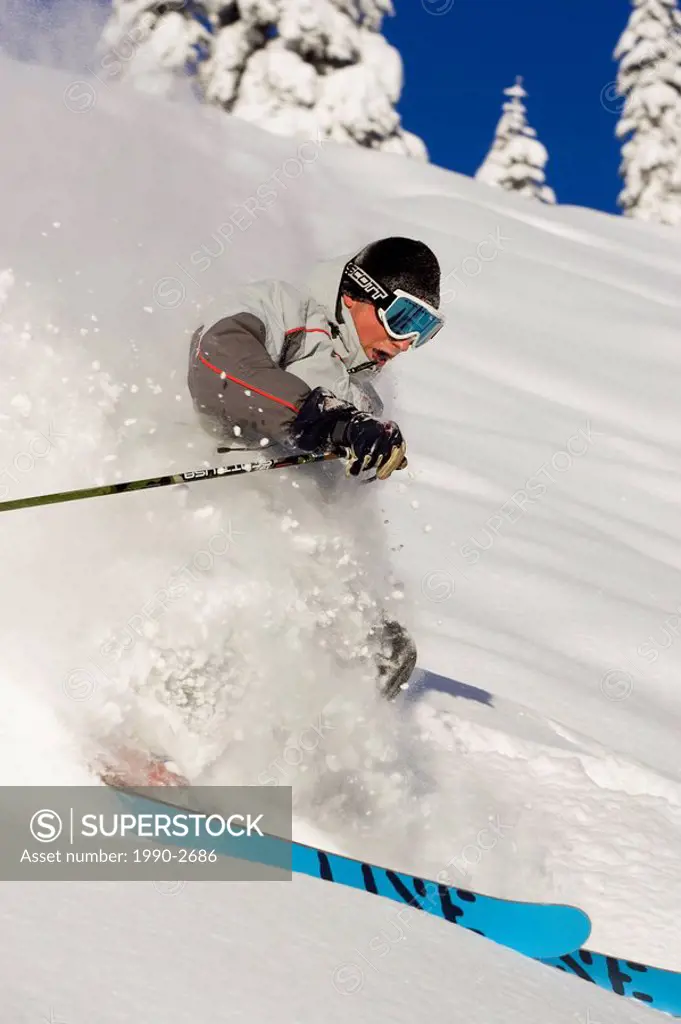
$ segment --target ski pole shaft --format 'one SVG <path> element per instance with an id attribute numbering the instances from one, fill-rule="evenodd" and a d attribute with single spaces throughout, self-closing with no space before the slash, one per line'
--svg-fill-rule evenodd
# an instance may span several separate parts
<path id="1" fill-rule="evenodd" d="M 279 458 L 204 469 L 107 485 L 35 496 L 0 502 L 0 512 L 57 503 L 61 503 L 126 492 L 182 484 L 187 484 L 210 479 L 215 479 L 247 473 L 291 467 L 338 458 L 335 452 L 325 452 L 320 454 L 304 454 L 287 456 Z"/>

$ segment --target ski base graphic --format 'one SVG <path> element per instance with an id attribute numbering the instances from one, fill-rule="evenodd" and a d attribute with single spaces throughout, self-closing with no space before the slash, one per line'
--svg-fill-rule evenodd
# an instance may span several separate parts
<path id="1" fill-rule="evenodd" d="M 617 958 L 585 949 L 579 949 L 571 954 L 555 958 L 541 958 L 544 963 L 594 984 L 615 994 L 635 999 L 653 1008 L 681 1018 L 681 972 L 668 971 L 632 961 Z"/>
<path id="2" fill-rule="evenodd" d="M 500 899 L 426 880 L 295 842 L 268 835 L 261 851 L 269 862 L 266 850 L 277 860 L 281 859 L 280 845 L 290 847 L 290 864 L 293 872 L 362 890 L 426 912 L 479 934 L 541 962 L 620 996 L 631 998 L 660 1011 L 681 1018 L 681 973 L 607 955 L 582 948 L 590 932 L 590 921 L 586 914 L 574 907 L 552 904 L 532 904 Z M 103 780 L 140 811 L 172 807 L 182 810 L 182 788 L 189 788 L 184 779 L 160 765 L 146 776 L 145 796 L 119 776 L 109 774 Z M 233 845 L 223 851 L 225 856 L 235 856 Z M 147 796 L 151 782 L 153 795 Z"/>
<path id="3" fill-rule="evenodd" d="M 539 959 L 535 951 L 550 946 L 565 949 L 572 936 L 579 934 L 586 937 L 590 932 L 590 920 L 582 911 L 566 905 L 521 902 L 496 898 L 359 861 L 294 842 L 293 847 L 292 867 L 295 872 L 344 885 L 405 904 L 461 926 L 526 955 Z"/>
<path id="4" fill-rule="evenodd" d="M 263 841 L 251 846 L 234 839 L 216 838 L 207 834 L 196 839 L 197 846 L 208 841 L 219 855 L 261 860 L 273 864 L 283 864 L 283 850 L 290 855 L 291 871 L 343 885 L 396 901 L 458 925 L 535 959 L 558 957 L 580 946 L 587 940 L 591 927 L 589 917 L 578 908 L 557 904 L 523 902 L 502 899 L 424 879 L 267 834 Z M 118 791 L 128 810 L 140 813 L 158 812 L 172 808 L 184 811 L 182 789 L 171 786 L 156 787 L 152 795 L 147 787 L 128 787 L 109 777 L 104 780 Z M 157 841 L 177 846 L 173 838 L 159 837 Z"/>

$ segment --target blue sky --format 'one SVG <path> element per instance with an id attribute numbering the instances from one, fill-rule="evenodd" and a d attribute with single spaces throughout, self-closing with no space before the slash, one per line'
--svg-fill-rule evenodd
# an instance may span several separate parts
<path id="1" fill-rule="evenodd" d="M 501 110 L 503 91 L 519 74 L 524 76 L 529 121 L 550 153 L 546 180 L 556 191 L 558 201 L 618 213 L 620 142 L 613 137 L 618 115 L 613 112 L 613 100 L 601 102 L 602 90 L 612 82 L 618 68 L 611 55 L 632 11 L 630 0 L 403 0 L 394 0 L 395 16 L 384 21 L 384 34 L 401 52 L 405 69 L 405 85 L 399 107 L 404 126 L 424 138 L 434 163 L 472 176 L 489 148 Z"/>

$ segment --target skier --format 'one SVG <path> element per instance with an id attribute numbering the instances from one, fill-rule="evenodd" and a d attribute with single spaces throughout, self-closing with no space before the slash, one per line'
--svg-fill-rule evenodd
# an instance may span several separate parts
<path id="1" fill-rule="evenodd" d="M 321 263 L 314 269 L 304 292 L 281 280 L 268 280 L 248 285 L 225 299 L 225 316 L 207 329 L 199 326 L 190 343 L 188 385 L 201 425 L 226 447 L 259 451 L 272 445 L 309 452 L 332 450 L 343 454 L 348 475 L 354 477 L 372 470 L 380 481 L 406 465 L 406 442 L 396 422 L 379 420 L 383 406 L 373 384 L 382 367 L 395 356 L 430 341 L 445 324 L 440 311 L 440 268 L 436 256 L 424 242 L 402 237 L 390 237 L 371 242 L 355 255 Z M 379 676 L 385 696 L 393 697 L 412 672 L 416 659 L 414 643 L 400 624 L 385 618 L 380 626 Z"/>

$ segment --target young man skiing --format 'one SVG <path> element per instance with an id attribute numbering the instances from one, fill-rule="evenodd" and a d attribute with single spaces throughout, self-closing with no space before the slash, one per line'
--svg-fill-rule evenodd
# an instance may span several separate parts
<path id="1" fill-rule="evenodd" d="M 354 256 L 319 264 L 303 292 L 282 281 L 269 280 L 245 286 L 226 300 L 225 316 L 210 327 L 197 329 L 190 344 L 188 386 L 201 424 L 224 446 L 261 452 L 270 444 L 310 452 L 329 450 L 342 454 L 350 477 L 372 470 L 380 481 L 406 465 L 406 442 L 396 422 L 379 420 L 383 407 L 373 385 L 382 367 L 395 356 L 429 342 L 445 324 L 440 312 L 440 267 L 435 254 L 421 241 L 391 236 L 371 243 Z M 390 619 L 381 623 L 379 671 L 386 696 L 394 696 L 410 674 L 416 659 L 415 647 L 403 628 Z"/>

